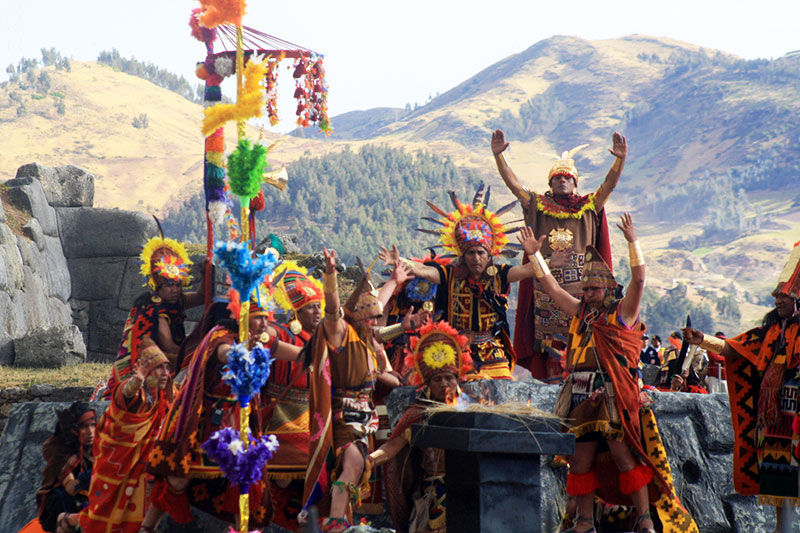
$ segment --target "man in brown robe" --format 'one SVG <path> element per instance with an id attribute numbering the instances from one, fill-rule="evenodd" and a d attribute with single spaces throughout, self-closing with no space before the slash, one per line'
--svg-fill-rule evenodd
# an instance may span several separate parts
<path id="1" fill-rule="evenodd" d="M 612 264 L 604 206 L 620 178 L 627 154 L 626 138 L 615 131 L 613 135 L 613 147 L 609 151 L 616 158 L 604 181 L 595 192 L 582 196 L 577 194 L 578 172 L 571 157 L 586 144 L 562 154 L 550 169 L 548 176 L 549 192 L 538 194 L 524 186 L 506 162 L 503 153 L 508 146 L 502 131 L 497 129 L 493 134 L 491 144 L 498 170 L 505 183 L 522 205 L 526 224 L 534 228 L 536 237 L 546 236 L 541 252 L 548 261 L 553 275 L 561 287 L 573 296 L 581 297 L 581 279 L 586 246 L 594 246 L 608 264 Z M 525 280 L 520 283 L 518 309 L 515 324 L 514 347 L 519 363 L 529 369 L 535 378 L 551 382 L 561 381 L 570 319 L 552 300 L 536 280 Z"/>

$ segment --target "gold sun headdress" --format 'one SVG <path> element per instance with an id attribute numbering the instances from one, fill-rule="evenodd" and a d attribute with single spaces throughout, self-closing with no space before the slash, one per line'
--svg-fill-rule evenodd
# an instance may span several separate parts
<path id="1" fill-rule="evenodd" d="M 557 160 L 552 166 L 548 174 L 548 183 L 552 177 L 558 175 L 565 175 L 574 178 L 577 184 L 578 175 L 578 171 L 574 164 L 573 156 L 579 151 L 589 146 L 588 144 L 584 144 L 567 151 L 562 152 L 561 156 L 550 154 L 542 154 L 554 158 Z"/>
<path id="2" fill-rule="evenodd" d="M 506 248 L 520 249 L 522 247 L 515 243 L 509 243 L 508 235 L 520 230 L 522 227 L 510 228 L 500 220 L 500 216 L 510 211 L 516 204 L 516 200 L 493 212 L 487 209 L 491 188 L 486 188 L 485 198 L 483 194 L 484 185 L 481 183 L 470 204 L 462 204 L 452 190 L 448 193 L 456 211 L 448 213 L 430 202 L 425 202 L 440 218 L 421 217 L 422 219 L 438 225 L 440 229 L 434 230 L 417 228 L 418 231 L 438 236 L 442 247 L 451 254 L 460 256 L 475 246 L 484 247 L 491 257 L 502 254 L 513 256 L 516 252 L 503 250 Z"/>
<path id="3" fill-rule="evenodd" d="M 430 322 L 422 326 L 419 330 L 418 336 L 412 336 L 409 340 L 409 347 L 406 351 L 405 367 L 414 369 L 409 378 L 409 382 L 413 385 L 420 385 L 426 383 L 436 374 L 443 372 L 449 372 L 461 380 L 472 368 L 472 360 L 469 349 L 468 339 L 445 321 L 435 322 Z"/>
<path id="4" fill-rule="evenodd" d="M 154 237 L 147 241 L 140 255 L 140 260 L 142 261 L 141 272 L 146 278 L 146 283 L 153 291 L 157 290 L 159 277 L 181 282 L 184 287 L 191 283 L 191 277 L 189 273 L 189 268 L 192 264 L 183 245 L 174 239 L 165 238 L 159 221 L 156 219 L 159 231 L 159 236 Z"/>

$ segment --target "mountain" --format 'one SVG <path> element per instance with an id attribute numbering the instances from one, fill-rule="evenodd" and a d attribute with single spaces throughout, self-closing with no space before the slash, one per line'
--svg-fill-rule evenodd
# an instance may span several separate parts
<path id="1" fill-rule="evenodd" d="M 417 109 L 379 108 L 352 112 L 333 118 L 334 135 L 328 140 L 309 130 L 287 136 L 269 155 L 273 168 L 302 159 L 378 144 L 412 154 L 422 149 L 441 156 L 462 170 L 491 184 L 496 202 L 511 199 L 496 173 L 489 147 L 490 131 L 503 128 L 511 145 L 506 158 L 524 182 L 541 192 L 552 155 L 584 143 L 591 145 L 576 156 L 583 193 L 596 189 L 613 161 L 608 151 L 613 130 L 626 134 L 630 147 L 625 173 L 607 208 L 612 223 L 621 210 L 634 211 L 647 261 L 653 299 L 685 281 L 687 298 L 715 309 L 732 293 L 741 309 L 741 321 L 733 315 L 721 323 L 729 330 L 754 321 L 769 305 L 768 294 L 792 244 L 800 238 L 800 194 L 795 190 L 800 162 L 800 55 L 768 60 L 749 60 L 666 38 L 632 35 L 620 38 L 594 41 L 556 35 L 495 63 Z M 96 205 L 145 210 L 168 215 L 201 190 L 202 168 L 201 106 L 148 82 L 95 63 L 73 63 L 71 73 L 46 67 L 52 86 L 44 92 L 10 83 L 0 84 L 0 134 L 5 139 L 0 159 L 0 171 L 10 177 L 18 166 L 34 160 L 49 165 L 77 164 L 96 174 Z M 614 257 L 625 257 L 625 246 L 612 224 Z M 442 193 L 432 185 L 418 194 L 426 198 Z M 148 128 L 134 127 L 134 119 L 146 114 Z M 234 132 L 231 127 L 226 134 L 231 149 Z M 265 143 L 276 139 L 274 135 L 264 134 Z"/>

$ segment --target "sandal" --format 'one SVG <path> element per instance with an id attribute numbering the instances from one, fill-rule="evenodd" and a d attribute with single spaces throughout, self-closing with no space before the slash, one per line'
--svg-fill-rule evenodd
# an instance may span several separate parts
<path id="1" fill-rule="evenodd" d="M 649 511 L 639 516 L 638 516 L 636 521 L 635 526 L 637 533 L 656 533 L 656 530 L 653 528 L 645 528 L 641 527 L 641 522 L 648 519 L 652 520 L 652 515 Z"/>
<path id="2" fill-rule="evenodd" d="M 562 533 L 595 533 L 596 530 L 593 524 L 593 519 L 590 517 L 586 517 L 580 516 L 575 519 L 571 528 L 566 530 L 563 530 Z M 583 532 L 579 532 L 575 529 L 577 525 L 582 522 L 591 524 L 591 528 Z"/>
<path id="3" fill-rule="evenodd" d="M 323 520 L 321 524 L 321 528 L 323 532 L 328 533 L 341 533 L 347 530 L 350 526 L 349 522 L 344 518 L 328 517 Z"/>

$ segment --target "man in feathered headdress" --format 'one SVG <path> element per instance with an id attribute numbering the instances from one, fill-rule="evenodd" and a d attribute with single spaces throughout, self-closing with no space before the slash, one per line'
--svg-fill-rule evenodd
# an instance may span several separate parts
<path id="1" fill-rule="evenodd" d="M 510 341 L 506 314 L 510 284 L 534 276 L 529 265 L 512 266 L 505 264 L 494 264 L 495 259 L 515 246 L 522 248 L 535 241 L 531 228 L 506 228 L 498 217 L 514 207 L 516 200 L 492 213 L 487 207 L 489 191 L 484 199 L 482 184 L 470 204 L 462 204 L 452 191 L 450 196 L 456 210 L 448 214 L 433 204 L 427 203 L 441 218 L 428 220 L 440 226 L 438 230 L 421 230 L 438 236 L 446 251 L 460 259 L 452 264 L 424 264 L 402 258 L 395 246 L 390 250 L 382 248 L 379 256 L 388 264 L 404 263 L 413 275 L 438 285 L 437 297 L 445 307 L 443 319 L 469 338 L 475 370 L 484 377 L 494 379 L 511 379 L 516 357 Z M 521 230 L 520 245 L 509 244 L 507 234 Z"/>
<path id="2" fill-rule="evenodd" d="M 782 506 L 795 506 L 800 494 L 800 445 L 800 404 L 797 399 L 800 387 L 800 269 L 800 242 L 797 241 L 772 293 L 776 306 L 763 318 L 762 325 L 732 338 L 724 339 L 689 328 L 684 330 L 685 340 L 707 350 L 724 356 L 735 442 L 733 473 L 735 491 L 743 495 L 759 495 L 759 503 L 776 506 L 777 523 L 775 531 L 786 531 L 783 520 Z"/>
<path id="3" fill-rule="evenodd" d="M 586 246 L 594 246 L 608 264 L 612 265 L 609 238 L 604 206 L 620 178 L 627 154 L 626 138 L 615 131 L 613 135 L 613 147 L 609 150 L 616 158 L 604 181 L 596 192 L 581 196 L 577 192 L 579 174 L 573 159 L 575 153 L 589 145 L 583 145 L 563 153 L 552 166 L 548 174 L 549 192 L 537 194 L 524 186 L 506 162 L 503 153 L 508 146 L 501 129 L 493 133 L 491 144 L 498 170 L 506 185 L 521 203 L 527 225 L 533 227 L 537 237 L 546 236 L 541 252 L 548 261 L 553 275 L 562 287 L 577 298 L 581 293 L 581 278 Z M 535 280 L 520 283 L 518 310 L 515 323 L 514 346 L 521 364 L 529 369 L 535 378 L 552 382 L 561 381 L 570 317 L 564 314 Z"/>
<path id="4" fill-rule="evenodd" d="M 445 477 L 444 450 L 431 448 L 423 450 L 410 447 L 412 424 L 423 422 L 425 409 L 432 402 L 443 403 L 457 396 L 459 392 L 458 382 L 473 368 L 467 338 L 443 321 L 437 323 L 430 322 L 420 328 L 416 336 L 411 336 L 406 355 L 405 366 L 411 370 L 408 381 L 421 387 L 417 393 L 416 400 L 403 414 L 387 442 L 370 454 L 369 459 L 373 468 L 386 463 L 387 477 L 387 498 L 392 518 L 397 531 L 408 532 L 445 532 Z"/>
<path id="5" fill-rule="evenodd" d="M 310 341 L 309 411 L 310 415 L 310 460 L 306 473 L 304 496 L 304 511 L 317 504 L 324 519 L 324 531 L 343 531 L 348 528 L 349 504 L 357 507 L 368 485 L 370 470 L 365 461 L 371 447 L 371 438 L 379 426 L 372 395 L 377 381 L 391 388 L 399 385 L 380 341 L 418 326 L 423 317 L 409 313 L 401 324 L 388 331 L 378 330 L 377 323 L 383 313 L 383 307 L 368 271 L 342 308 L 338 294 L 335 251 L 323 249 L 325 260 L 323 279 L 325 310 L 322 324 Z"/>
<path id="6" fill-rule="evenodd" d="M 569 458 L 570 470 L 567 479 L 567 493 L 578 501 L 576 522 L 570 533 L 593 532 L 593 504 L 595 492 L 604 502 L 635 507 L 638 515 L 637 532 L 654 533 L 650 504 L 654 504 L 665 531 L 698 531 L 692 519 L 680 505 L 670 481 L 669 466 L 654 458 L 665 454 L 651 410 L 643 408 L 638 376 L 638 366 L 642 335 L 646 329 L 639 319 L 640 304 L 645 282 L 645 266 L 630 214 L 625 214 L 618 225 L 629 244 L 631 276 L 627 294 L 620 300 L 613 298 L 617 283 L 607 263 L 593 247 L 587 247 L 582 277 L 582 296 L 579 300 L 562 288 L 551 274 L 539 249 L 546 237 L 542 235 L 533 247 L 537 250 L 528 256 L 537 278 L 554 302 L 571 316 L 566 360 L 568 375 L 556 401 L 556 415 L 569 422 L 569 432 L 576 436 L 575 454 Z"/>
<path id="7" fill-rule="evenodd" d="M 145 245 L 140 255 L 142 263 L 141 272 L 145 277 L 149 291 L 136 299 L 124 326 L 122 339 L 105 394 L 107 398 L 113 396 L 113 389 L 128 377 L 141 349 L 154 343 L 161 349 L 174 366 L 180 345 L 185 339 L 184 310 L 203 304 L 204 295 L 202 282 L 199 292 L 184 293 L 183 289 L 191 283 L 189 270 L 192 263 L 183 245 L 177 241 L 161 236 L 152 237 Z"/>

